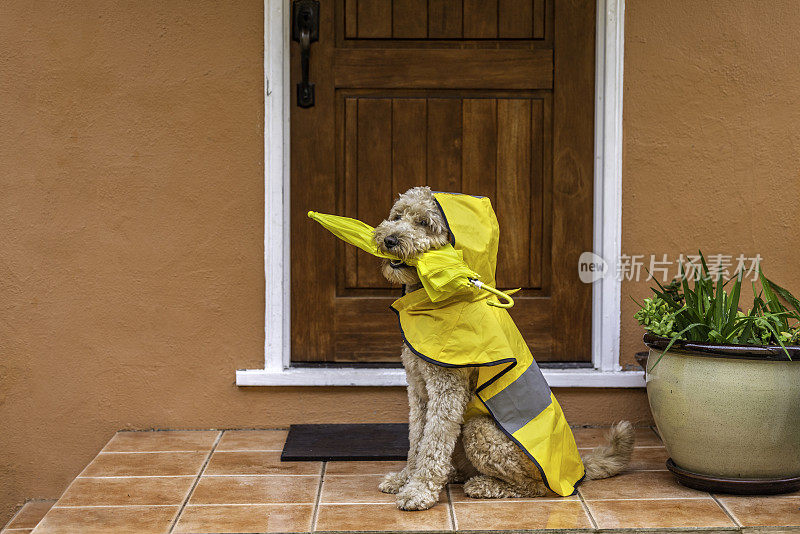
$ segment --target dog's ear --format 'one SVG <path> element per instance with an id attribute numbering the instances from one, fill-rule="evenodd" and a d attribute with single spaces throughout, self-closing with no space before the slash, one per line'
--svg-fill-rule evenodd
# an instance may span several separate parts
<path id="1" fill-rule="evenodd" d="M 431 231 L 438 236 L 444 236 L 448 240 L 450 240 L 449 230 L 445 221 L 444 216 L 440 208 L 434 205 L 427 210 L 425 215 L 429 222 L 429 226 Z"/>

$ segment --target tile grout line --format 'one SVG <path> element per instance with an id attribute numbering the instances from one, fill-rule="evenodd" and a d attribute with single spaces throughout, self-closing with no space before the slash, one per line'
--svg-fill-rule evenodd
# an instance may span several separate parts
<path id="1" fill-rule="evenodd" d="M 288 431 L 288 428 L 284 427 L 268 427 L 266 428 L 205 428 L 197 429 L 175 428 L 161 428 L 139 429 L 122 429 L 117 431 L 116 433 L 137 433 L 160 432 L 221 432 L 223 433 L 229 431 Z"/>
<path id="2" fill-rule="evenodd" d="M 448 504 L 450 512 L 451 526 L 453 531 L 456 532 L 458 531 L 458 526 L 456 517 L 455 512 L 454 504 L 451 493 L 451 485 L 446 483 L 446 488 L 448 500 Z"/>
<path id="3" fill-rule="evenodd" d="M 661 449 L 666 447 L 663 445 L 634 445 L 633 449 L 654 449 L 658 448 Z M 604 445 L 601 443 L 593 447 L 577 447 L 577 450 L 582 451 L 590 451 L 599 446 Z"/>
<path id="4" fill-rule="evenodd" d="M 117 505 L 105 505 L 67 505 L 56 507 L 60 509 L 106 508 L 152 508 L 156 507 L 163 508 L 176 508 L 180 505 L 149 504 L 145 505 L 138 504 L 134 505 L 129 504 Z M 260 506 L 264 506 L 268 507 L 273 506 L 313 506 L 314 503 L 296 502 L 291 503 L 211 503 L 193 504 L 194 507 L 229 506 L 253 507 Z M 384 503 L 351 503 L 354 504 L 386 504 Z"/>
<path id="5" fill-rule="evenodd" d="M 283 449 L 221 449 L 216 452 L 224 453 L 235 452 L 272 452 L 281 453 Z"/>
<path id="6" fill-rule="evenodd" d="M 650 472 L 668 472 L 668 469 L 629 469 L 625 472 L 629 473 Z"/>
<path id="7" fill-rule="evenodd" d="M 188 492 L 175 517 L 172 522 L 168 531 L 168 534 L 172 534 L 180 518 L 192 495 L 208 465 L 225 431 L 223 430 L 219 431 L 218 435 L 201 468 L 194 482 Z"/>
<path id="8" fill-rule="evenodd" d="M 228 474 L 211 474 L 203 475 L 208 478 L 229 477 L 316 477 L 320 475 L 308 474 L 301 474 L 279 473 L 268 473 L 264 474 L 250 473 L 242 474 L 230 473 Z"/>
<path id="9" fill-rule="evenodd" d="M 312 513 L 311 530 L 310 532 L 316 532 L 320 504 L 321 500 L 321 493 L 325 474 L 328 461 L 323 461 L 322 464 L 320 473 L 319 484 L 317 489 L 317 493 Z"/>
<path id="10" fill-rule="evenodd" d="M 728 509 L 726 505 L 719 500 L 713 493 L 709 493 L 711 497 L 722 509 L 740 530 L 744 527 L 744 526 L 733 513 L 733 512 Z"/>
<path id="11" fill-rule="evenodd" d="M 598 525 L 581 492 L 578 489 L 578 496 L 584 510 L 589 519 L 592 526 L 594 530 L 599 530 Z"/>
<path id="12" fill-rule="evenodd" d="M 95 508 L 177 508 L 180 506 L 176 504 L 102 504 L 98 505 L 86 504 L 80 505 L 64 505 L 54 506 L 53 509 L 72 509 Z"/>
<path id="13" fill-rule="evenodd" d="M 183 475 L 96 475 L 75 477 L 86 480 L 87 479 L 118 479 L 122 478 L 129 479 L 158 478 L 193 478 L 197 475 L 185 474 Z"/>
<path id="14" fill-rule="evenodd" d="M 326 476 L 333 477 L 331 478 L 346 477 L 382 477 L 386 475 L 386 471 L 382 473 L 344 473 L 340 474 L 336 473 L 326 473 Z"/>
<path id="15" fill-rule="evenodd" d="M 196 475 L 188 474 L 182 475 L 98 475 L 75 477 L 83 479 L 107 479 L 132 478 L 136 479 L 147 478 L 196 478 Z M 229 474 L 209 474 L 203 475 L 209 478 L 222 477 L 314 477 L 319 475 L 309 474 L 296 474 L 282 473 L 260 474 L 238 474 L 233 473 Z"/>
<path id="16" fill-rule="evenodd" d="M 201 449 L 189 450 L 180 449 L 182 450 L 164 450 L 142 451 L 107 451 L 101 450 L 97 455 L 106 455 L 129 454 L 141 455 L 152 454 L 175 454 L 180 453 L 184 454 L 189 453 L 204 453 L 205 451 Z M 235 449 L 231 450 L 219 450 L 216 452 L 281 452 L 280 450 L 266 449 Z"/>
<path id="17" fill-rule="evenodd" d="M 711 500 L 711 496 L 684 496 L 682 497 L 648 497 L 626 498 L 596 498 L 586 499 L 587 502 L 598 501 L 646 501 L 663 500 L 667 501 L 678 500 Z"/>

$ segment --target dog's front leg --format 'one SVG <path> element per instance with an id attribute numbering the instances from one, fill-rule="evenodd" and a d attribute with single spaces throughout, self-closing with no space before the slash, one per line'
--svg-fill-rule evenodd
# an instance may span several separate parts
<path id="1" fill-rule="evenodd" d="M 413 469 L 407 482 L 402 488 L 396 499 L 397 507 L 404 510 L 423 510 L 431 507 L 438 502 L 439 495 L 447 482 L 452 470 L 452 455 L 460 430 L 463 414 L 470 397 L 469 392 L 468 373 L 463 370 L 447 369 L 431 365 L 425 374 L 425 383 L 428 399 L 426 410 L 426 418 L 422 436 L 417 446 Z"/>
<path id="2" fill-rule="evenodd" d="M 426 416 L 427 394 L 424 381 L 419 368 L 419 358 L 404 347 L 402 357 L 406 371 L 408 385 L 407 390 L 409 406 L 409 448 L 406 466 L 399 472 L 393 472 L 386 475 L 379 486 L 380 491 L 386 493 L 397 494 L 407 482 L 415 468 L 418 445 L 422 437 Z"/>

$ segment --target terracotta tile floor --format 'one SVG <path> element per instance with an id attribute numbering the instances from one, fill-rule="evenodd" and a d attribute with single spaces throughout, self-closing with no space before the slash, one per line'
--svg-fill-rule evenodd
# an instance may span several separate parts
<path id="1" fill-rule="evenodd" d="M 610 479 L 584 482 L 575 496 L 561 498 L 553 494 L 537 499 L 475 500 L 465 496 L 461 485 L 449 485 L 437 506 L 424 512 L 401 512 L 394 506 L 394 497 L 376 490 L 383 473 L 401 468 L 404 462 L 280 462 L 279 453 L 287 432 L 277 430 L 119 432 L 71 484 L 58 501 L 39 501 L 26 504 L 1 533 L 72 534 L 228 533 L 381 531 L 385 532 L 502 531 L 563 530 L 567 532 L 625 531 L 678 532 L 701 530 L 705 533 L 728 532 L 800 532 L 800 493 L 770 497 L 716 496 L 679 486 L 664 467 L 667 454 L 654 430 L 640 427 L 631 467 L 626 473 Z M 579 448 L 589 448 L 602 442 L 605 429 L 574 429 Z"/>

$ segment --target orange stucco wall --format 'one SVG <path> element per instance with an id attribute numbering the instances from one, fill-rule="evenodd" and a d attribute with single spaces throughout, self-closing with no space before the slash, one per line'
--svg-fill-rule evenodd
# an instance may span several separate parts
<path id="1" fill-rule="evenodd" d="M 280 427 L 293 422 L 400 421 L 406 417 L 405 393 L 400 388 L 235 388 L 233 369 L 260 366 L 263 360 L 263 6 L 261 1 L 30 2 L 15 0 L 0 5 L 0 184 L 0 525 L 25 498 L 55 498 L 118 428 Z M 623 247 L 627 253 L 676 253 L 698 247 L 721 252 L 762 253 L 778 279 L 797 280 L 797 223 L 800 77 L 794 63 L 800 52 L 794 29 L 800 20 L 790 1 L 764 9 L 763 5 L 717 2 L 629 2 L 626 21 L 625 134 Z M 571 423 L 607 423 L 620 418 L 651 421 L 642 390 L 574 389 L 555 391 Z M 631 363 L 641 339 L 626 296 L 623 305 L 623 363 Z M 643 294 L 647 284 L 624 284 L 623 293 Z"/>
<path id="2" fill-rule="evenodd" d="M 748 256 L 762 255 L 765 274 L 800 295 L 800 109 L 800 70 L 797 65 L 800 49 L 796 31 L 800 18 L 795 1 L 752 2 L 721 0 L 708 1 L 648 2 L 633 0 L 626 6 L 624 97 L 623 254 L 676 258 L 681 252 Z M 641 345 L 639 327 L 631 317 L 636 307 L 628 296 L 647 297 L 652 282 L 622 283 L 622 361 L 628 361 Z M 748 285 L 742 296 L 753 301 Z"/>

